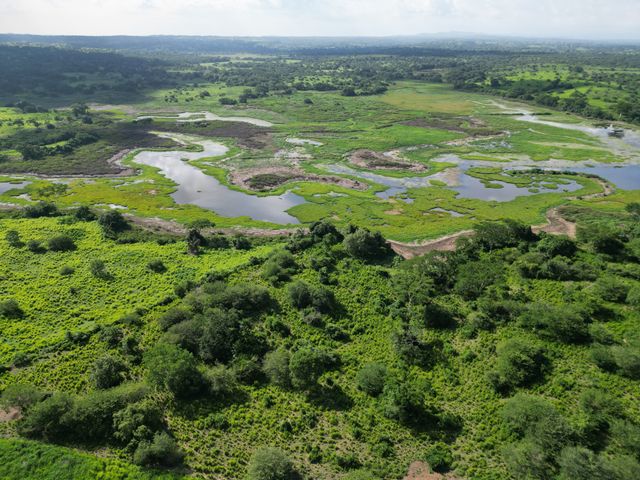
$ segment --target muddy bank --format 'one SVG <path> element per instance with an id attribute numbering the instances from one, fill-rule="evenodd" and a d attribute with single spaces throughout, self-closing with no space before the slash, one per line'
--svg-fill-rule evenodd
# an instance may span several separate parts
<path id="1" fill-rule="evenodd" d="M 376 170 L 392 170 L 415 171 L 422 171 L 426 170 L 425 165 L 409 162 L 401 158 L 399 150 L 382 153 L 364 149 L 360 149 L 351 153 L 348 158 L 350 163 L 360 168 Z"/>
<path id="2" fill-rule="evenodd" d="M 230 183 L 245 189 L 255 191 L 267 191 L 272 190 L 286 183 L 297 181 L 309 181 L 329 184 L 351 189 L 363 191 L 369 188 L 369 184 L 355 180 L 334 176 L 327 176 L 308 173 L 298 168 L 293 167 L 262 167 L 243 170 L 232 171 L 229 176 Z"/>

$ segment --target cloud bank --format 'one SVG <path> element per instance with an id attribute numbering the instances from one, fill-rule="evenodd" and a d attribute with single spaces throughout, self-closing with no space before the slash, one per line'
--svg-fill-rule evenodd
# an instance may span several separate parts
<path id="1" fill-rule="evenodd" d="M 274 35 L 289 36 L 400 35 L 457 31 L 499 35 L 596 39 L 640 39 L 640 0 L 343 0 L 0 0 L 0 32 L 10 33 L 101 35 L 127 34 L 132 35 L 166 34 L 181 35 L 224 35 L 255 36 Z"/>

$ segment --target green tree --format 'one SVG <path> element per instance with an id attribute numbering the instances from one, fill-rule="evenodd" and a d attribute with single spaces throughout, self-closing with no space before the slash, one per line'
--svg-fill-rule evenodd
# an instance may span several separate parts
<path id="1" fill-rule="evenodd" d="M 267 353 L 264 360 L 263 369 L 268 378 L 272 383 L 281 387 L 286 388 L 291 385 L 291 377 L 289 368 L 290 356 L 289 352 L 283 348 Z"/>
<path id="2" fill-rule="evenodd" d="M 203 379 L 196 365 L 195 359 L 191 353 L 176 346 L 160 343 L 144 354 L 144 364 L 147 378 L 150 384 L 160 388 L 169 390 L 177 396 L 184 398 L 198 394 L 202 391 Z"/>
<path id="3" fill-rule="evenodd" d="M 377 396 L 381 394 L 384 388 L 387 376 L 387 369 L 385 365 L 378 363 L 369 363 L 359 370 L 356 376 L 356 383 L 359 389 L 372 396 Z"/>
<path id="4" fill-rule="evenodd" d="M 328 370 L 334 366 L 336 362 L 335 356 L 328 352 L 311 348 L 303 348 L 293 353 L 290 359 L 289 366 L 292 384 L 295 388 L 306 389 L 310 389 L 317 385 L 318 380 L 324 372 Z"/>
<path id="5" fill-rule="evenodd" d="M 104 389 L 111 388 L 118 385 L 123 381 L 124 375 L 127 370 L 127 364 L 121 359 L 112 355 L 107 354 L 97 359 L 93 365 L 90 374 L 91 382 L 99 389 Z"/>
<path id="6" fill-rule="evenodd" d="M 282 450 L 271 447 L 266 447 L 257 450 L 252 456 L 249 463 L 247 477 L 248 480 L 294 480 L 296 477 L 296 472 L 292 462 Z"/>

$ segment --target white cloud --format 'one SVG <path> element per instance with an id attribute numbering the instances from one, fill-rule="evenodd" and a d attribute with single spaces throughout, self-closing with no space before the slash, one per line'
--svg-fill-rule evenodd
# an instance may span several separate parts
<path id="1" fill-rule="evenodd" d="M 382 35 L 461 31 L 494 34 L 596 38 L 640 38 L 640 0 L 338 0 L 0 0 L 0 32 L 55 34 L 141 34 L 298 35 Z"/>

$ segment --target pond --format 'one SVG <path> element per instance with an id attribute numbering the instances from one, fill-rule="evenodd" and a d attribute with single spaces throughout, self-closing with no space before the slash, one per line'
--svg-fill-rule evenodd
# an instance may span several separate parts
<path id="1" fill-rule="evenodd" d="M 445 162 L 456 162 L 458 166 L 433 175 L 421 177 L 390 177 L 370 172 L 361 171 L 342 165 L 325 165 L 321 167 L 332 173 L 348 175 L 367 180 L 389 187 L 383 191 L 376 193 L 379 198 L 386 199 L 403 195 L 410 188 L 424 188 L 433 186 L 432 180 L 446 181 L 448 188 L 458 192 L 460 198 L 477 199 L 488 201 L 506 202 L 522 196 L 528 196 L 542 193 L 563 192 L 571 192 L 579 190 L 582 186 L 577 182 L 568 180 L 566 184 L 558 184 L 558 188 L 551 188 L 536 184 L 533 190 L 532 185 L 520 186 L 505 182 L 493 181 L 489 183 L 501 187 L 495 188 L 489 187 L 479 179 L 466 174 L 467 169 L 477 166 L 479 162 L 466 161 L 454 156 L 448 155 L 438 160 Z M 411 198 L 398 198 L 408 203 L 413 203 Z"/>
<path id="2" fill-rule="evenodd" d="M 223 217 L 235 217 L 246 216 L 256 220 L 280 224 L 300 224 L 299 220 L 286 212 L 289 208 L 306 202 L 303 197 L 290 192 L 277 196 L 267 196 L 259 197 L 230 189 L 188 162 L 188 161 L 223 155 L 229 150 L 225 145 L 211 141 L 191 141 L 191 143 L 202 146 L 203 151 L 199 152 L 173 151 L 142 151 L 135 156 L 133 162 L 158 168 L 163 175 L 177 184 L 177 189 L 171 196 L 177 204 L 192 204 L 215 212 Z"/>
<path id="3" fill-rule="evenodd" d="M 17 189 L 21 189 L 27 186 L 33 182 L 26 181 L 22 181 L 24 182 L 0 182 L 0 194 L 2 194 L 10 190 Z"/>
<path id="4" fill-rule="evenodd" d="M 273 123 L 263 120 L 249 117 L 229 116 L 220 116 L 211 112 L 205 111 L 200 112 L 186 112 L 177 114 L 155 115 L 138 116 L 136 120 L 155 119 L 174 119 L 179 122 L 217 121 L 246 123 L 262 127 L 269 127 L 273 126 Z"/>

